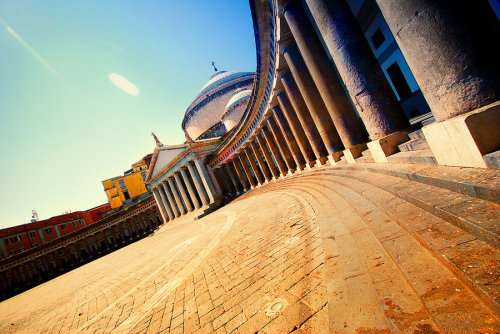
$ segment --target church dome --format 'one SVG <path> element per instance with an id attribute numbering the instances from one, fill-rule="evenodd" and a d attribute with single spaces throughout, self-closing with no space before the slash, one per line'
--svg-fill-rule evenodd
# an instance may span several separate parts
<path id="1" fill-rule="evenodd" d="M 250 72 L 217 71 L 202 88 L 200 92 L 193 101 L 186 111 L 182 124 L 182 128 L 186 134 L 193 140 L 203 138 L 203 139 L 220 136 L 221 132 L 220 129 L 224 127 L 221 122 L 221 118 L 225 113 L 229 101 L 237 90 L 242 88 L 247 90 L 252 88 L 255 74 Z"/>
<path id="2" fill-rule="evenodd" d="M 242 88 L 235 91 L 226 106 L 225 112 L 221 118 L 221 120 L 224 124 L 227 131 L 231 130 L 240 120 L 250 99 L 251 93 L 251 89 Z"/>

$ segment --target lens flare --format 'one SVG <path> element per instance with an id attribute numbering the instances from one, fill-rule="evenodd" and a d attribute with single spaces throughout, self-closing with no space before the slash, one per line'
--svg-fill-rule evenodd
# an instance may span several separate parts
<path id="1" fill-rule="evenodd" d="M 139 89 L 132 83 L 123 76 L 115 73 L 110 73 L 109 76 L 110 81 L 117 87 L 122 90 L 126 93 L 132 96 L 138 96 L 139 94 Z"/>

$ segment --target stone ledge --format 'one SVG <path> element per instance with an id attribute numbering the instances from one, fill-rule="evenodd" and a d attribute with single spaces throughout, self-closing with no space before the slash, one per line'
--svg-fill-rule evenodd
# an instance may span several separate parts
<path id="1" fill-rule="evenodd" d="M 500 133 L 498 126 L 500 123 L 500 101 L 459 116 L 441 122 L 428 125 L 422 128 L 428 143 L 435 156 L 438 163 L 442 165 L 468 167 L 489 168 L 483 156 L 500 149 Z"/>

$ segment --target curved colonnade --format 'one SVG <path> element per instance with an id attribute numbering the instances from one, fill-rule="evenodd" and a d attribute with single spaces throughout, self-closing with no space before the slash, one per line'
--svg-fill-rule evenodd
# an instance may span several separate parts
<path id="1" fill-rule="evenodd" d="M 365 37 L 346 1 L 307 0 L 303 1 L 250 1 L 256 34 L 258 64 L 252 96 L 239 125 L 226 137 L 207 161 L 224 193 L 237 194 L 280 177 L 317 166 L 334 165 L 343 155 L 348 163 L 353 163 L 364 151 L 369 152 L 375 162 L 388 162 L 387 157 L 398 152 L 398 145 L 408 141 L 408 133 L 414 130 L 411 126 L 373 54 Z M 457 30 L 457 21 L 463 17 L 453 16 L 456 11 L 462 13 L 464 8 L 444 8 L 437 4 L 418 4 L 432 15 L 441 19 L 436 21 L 445 36 L 435 36 L 430 28 L 409 30 L 398 25 L 409 10 L 403 1 L 378 0 L 378 4 L 426 98 L 432 102 L 431 92 L 425 87 L 440 87 L 440 104 L 462 106 L 453 112 L 447 112 L 440 106 L 430 103 L 432 114 L 440 122 L 423 127 L 423 131 L 434 156 L 439 164 L 474 167 L 486 167 L 485 155 L 498 150 L 500 141 L 494 136 L 488 139 L 480 138 L 480 133 L 491 127 L 490 120 L 498 118 L 498 87 L 482 69 L 489 66 L 494 73 L 498 73 L 498 66 L 489 53 L 479 61 L 476 54 L 491 47 L 476 41 L 485 39 L 477 29 L 466 23 L 461 31 Z M 467 69 L 451 73 L 463 92 L 473 90 L 478 94 L 458 94 L 456 90 L 439 86 L 444 79 L 443 71 L 454 64 L 457 57 L 468 60 Z M 470 5 L 469 21 L 480 17 L 486 23 L 482 29 L 498 31 L 498 22 L 491 8 Z M 475 49 L 445 47 L 451 39 L 459 46 L 474 40 Z M 416 57 L 425 58 L 431 68 L 423 70 L 417 62 Z M 465 123 L 464 132 L 448 130 L 458 122 Z M 416 46 L 408 42 L 414 39 L 425 40 L 428 44 Z M 429 52 L 430 44 L 441 51 L 435 53 Z M 455 154 L 443 153 L 445 147 L 450 152 L 462 150 Z M 394 9 L 401 1 L 401 14 Z M 484 89 L 475 89 L 480 81 Z M 471 116 L 477 124 L 471 126 Z M 439 135 L 447 131 L 448 137 Z"/>

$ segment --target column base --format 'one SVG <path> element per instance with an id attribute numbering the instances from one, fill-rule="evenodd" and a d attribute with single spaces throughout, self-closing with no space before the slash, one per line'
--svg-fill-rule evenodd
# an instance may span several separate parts
<path id="1" fill-rule="evenodd" d="M 329 156 L 324 156 L 326 157 L 322 157 L 316 160 L 315 168 L 316 167 L 320 167 L 322 165 L 326 164 L 329 159 Z"/>
<path id="2" fill-rule="evenodd" d="M 409 140 L 408 132 L 404 131 L 398 131 L 377 140 L 366 143 L 375 162 L 388 162 L 387 157 L 399 151 L 398 145 L 405 142 Z"/>
<path id="3" fill-rule="evenodd" d="M 366 143 L 362 143 L 347 149 L 343 151 L 345 157 L 348 164 L 349 163 L 350 164 L 355 163 L 355 159 L 361 156 L 362 152 L 367 149 L 367 145 Z"/>
<path id="4" fill-rule="evenodd" d="M 500 133 L 498 126 L 500 123 L 500 100 L 489 105 L 444 121 L 427 125 L 422 130 L 431 149 L 438 163 L 442 165 L 469 167 L 489 168 L 484 156 L 500 149 Z"/>
<path id="5" fill-rule="evenodd" d="M 336 152 L 329 155 L 328 156 L 328 161 L 331 166 L 335 166 L 336 164 L 336 162 L 340 161 L 340 159 L 343 154 L 342 150 L 341 152 Z"/>

